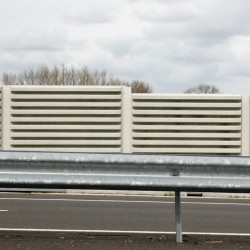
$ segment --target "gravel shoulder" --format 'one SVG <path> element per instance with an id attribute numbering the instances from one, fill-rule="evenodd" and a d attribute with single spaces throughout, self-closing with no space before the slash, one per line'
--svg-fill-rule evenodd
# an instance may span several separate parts
<path id="1" fill-rule="evenodd" d="M 118 236 L 114 235 L 102 235 L 71 233 L 32 233 L 0 232 L 0 249 L 11 250 L 17 249 L 24 250 L 34 249 L 39 250 L 44 249 L 48 250 L 57 249 L 90 249 L 100 249 L 104 250 L 116 249 L 147 250 L 155 249 L 159 250 L 164 249 L 221 249 L 219 250 L 228 249 L 226 250 L 235 249 L 250 249 L 250 237 L 238 237 L 204 236 L 186 236 L 184 235 L 182 244 L 176 244 L 174 235 L 152 235 L 154 236 L 146 235 L 122 235 Z"/>

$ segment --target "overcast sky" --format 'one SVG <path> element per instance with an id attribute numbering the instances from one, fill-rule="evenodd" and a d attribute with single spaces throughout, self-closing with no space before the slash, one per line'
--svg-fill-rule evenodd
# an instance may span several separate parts
<path id="1" fill-rule="evenodd" d="M 214 84 L 225 93 L 250 93 L 250 0 L 245 0 L 0 0 L 0 74 L 7 72 L 17 73 L 43 63 L 49 66 L 64 64 L 77 67 L 87 66 L 92 70 L 105 70 L 110 74 L 126 80 L 143 80 L 153 86 L 154 92 L 179 93 L 192 86 L 202 83 Z"/>

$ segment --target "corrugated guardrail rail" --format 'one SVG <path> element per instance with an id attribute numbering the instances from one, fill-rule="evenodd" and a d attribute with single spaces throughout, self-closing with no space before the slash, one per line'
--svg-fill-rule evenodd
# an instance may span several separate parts
<path id="1" fill-rule="evenodd" d="M 250 192 L 250 157 L 244 157 L 180 156 L 152 155 L 114 154 L 61 153 L 51 152 L 24 152 L 0 151 L 0 187 L 5 188 L 65 188 L 115 190 L 142 190 L 175 191 L 176 215 L 176 238 L 177 242 L 182 242 L 180 195 L 182 191 L 246 193 Z"/>

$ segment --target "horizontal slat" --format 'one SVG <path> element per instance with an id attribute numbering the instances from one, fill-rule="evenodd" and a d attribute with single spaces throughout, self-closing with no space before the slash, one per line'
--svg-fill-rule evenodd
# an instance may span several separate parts
<path id="1" fill-rule="evenodd" d="M 66 86 L 51 86 L 53 85 L 47 86 L 37 86 L 31 85 L 33 86 L 11 86 L 11 91 L 14 92 L 27 92 L 25 91 L 33 92 L 37 91 L 40 92 L 44 91 L 55 92 L 66 91 L 69 95 L 70 93 L 71 92 L 121 92 L 122 87 L 120 86 L 74 86 L 70 85 Z"/>
<path id="2" fill-rule="evenodd" d="M 67 139 L 68 137 L 73 138 L 115 138 L 119 138 L 121 137 L 121 133 L 105 132 L 100 133 L 96 132 L 80 133 L 82 132 L 73 132 L 69 133 L 57 132 L 52 133 L 46 132 L 12 132 L 11 134 L 12 138 L 33 138 L 31 137 L 40 138 L 52 137 L 55 138 L 65 138 Z"/>
<path id="3" fill-rule="evenodd" d="M 62 125 L 11 125 L 11 129 L 19 129 L 23 130 L 36 129 L 48 129 L 63 130 L 67 130 L 71 129 L 71 130 L 75 129 L 80 130 L 120 130 L 122 126 L 118 125 L 79 125 L 66 125 L 68 126 Z"/>
<path id="4" fill-rule="evenodd" d="M 194 130 L 198 131 L 205 130 L 239 130 L 239 131 L 241 130 L 241 126 L 217 126 L 213 125 L 209 126 L 203 125 L 134 125 L 132 126 L 133 130 Z"/>
<path id="5" fill-rule="evenodd" d="M 212 146 L 210 145 L 219 146 L 239 146 L 241 145 L 241 141 L 237 140 L 233 141 L 234 140 L 229 140 L 225 141 L 221 140 L 214 140 L 210 141 L 202 140 L 133 140 L 133 145 L 136 146 L 140 145 L 143 146 L 143 145 L 150 146 L 162 146 L 175 145 L 179 146 L 181 145 L 186 146 L 190 146 L 188 145 L 194 146 L 196 145 L 197 147 L 202 146 Z"/>
<path id="6" fill-rule="evenodd" d="M 235 95 L 215 94 L 211 95 L 205 94 L 170 94 L 172 95 L 164 94 L 139 94 L 133 93 L 132 96 L 133 100 L 158 100 L 215 100 L 222 101 L 227 100 L 231 101 L 231 100 L 235 101 L 236 100 L 240 101 L 241 99 L 241 95 Z"/>
<path id="7" fill-rule="evenodd" d="M 241 149 L 239 148 L 203 148 L 199 147 L 193 148 L 188 147 L 176 148 L 152 148 L 154 147 L 148 148 L 141 148 L 133 147 L 132 151 L 134 152 L 132 153 L 163 153 L 172 154 L 170 153 L 179 154 L 198 154 L 196 153 L 203 154 L 239 154 L 241 153 Z"/>
<path id="8" fill-rule="evenodd" d="M 35 145 L 33 146 L 42 145 L 51 145 L 56 146 L 54 145 L 63 146 L 69 146 L 73 145 L 80 146 L 88 146 L 98 145 L 96 146 L 103 145 L 111 145 L 118 146 L 121 144 L 121 140 L 21 140 L 23 141 L 17 140 L 11 140 L 11 144 L 16 146 L 19 145 Z"/>
<path id="9" fill-rule="evenodd" d="M 241 103 L 216 103 L 218 102 L 213 103 L 199 102 L 200 103 L 184 102 L 141 102 L 134 102 L 133 105 L 134 108 L 170 108 L 174 107 L 183 108 L 239 108 L 241 107 Z"/>
<path id="10" fill-rule="evenodd" d="M 100 122 L 105 122 L 109 123 L 116 122 L 116 123 L 121 122 L 121 118 L 119 117 L 100 117 L 102 116 L 96 117 L 73 117 L 67 116 L 69 117 L 43 117 L 41 120 L 41 117 L 12 117 L 11 120 L 13 122 L 91 122 L 95 123 Z"/>
<path id="11" fill-rule="evenodd" d="M 133 132 L 132 135 L 133 137 L 140 138 L 241 138 L 241 132 L 235 133 L 219 133 L 215 131 L 212 133 L 181 133 L 183 132 L 175 133 L 143 133 L 137 132 L 139 133 Z"/>
<path id="12" fill-rule="evenodd" d="M 111 101 L 115 100 L 119 100 L 121 99 L 121 95 L 114 95 L 110 94 L 104 95 L 100 95 L 96 94 L 96 95 L 91 94 L 91 95 L 86 94 L 84 95 L 82 94 L 78 95 L 70 94 L 70 91 L 69 94 L 54 94 L 53 92 L 50 94 L 42 95 L 38 93 L 36 94 L 12 94 L 11 97 L 12 101 L 13 99 L 24 100 L 34 100 L 39 99 L 44 100 L 46 101 L 47 99 L 60 100 L 73 100 L 77 99 L 84 100 L 111 100 Z"/>
<path id="13" fill-rule="evenodd" d="M 134 117 L 133 120 L 133 122 L 138 122 L 157 123 L 167 122 L 170 123 L 205 123 L 239 123 L 241 122 L 241 118 L 181 118 L 183 117 L 175 118 L 157 118 L 149 117 L 151 118 L 143 117 Z"/>
<path id="14" fill-rule="evenodd" d="M 213 116 L 217 115 L 224 116 L 228 116 L 232 115 L 239 116 L 241 115 L 241 109 L 237 109 L 239 110 L 133 110 L 133 114 L 134 116 L 137 115 L 187 115 L 185 116 L 192 115 L 203 115 L 201 116 L 208 115 Z"/>
<path id="15" fill-rule="evenodd" d="M 13 115 L 54 115 L 121 115 L 121 110 L 54 110 L 50 109 L 52 110 L 12 110 L 11 113 Z"/>
<path id="16" fill-rule="evenodd" d="M 111 148 L 91 148 L 85 147 L 87 148 L 71 147 L 66 148 L 58 147 L 51 148 L 45 147 L 37 147 L 39 148 L 31 147 L 24 147 L 26 148 L 20 147 L 12 147 L 12 150 L 19 150 L 21 149 L 23 151 L 44 151 L 61 152 L 82 152 L 99 153 L 119 153 L 121 152 L 121 148 L 115 148 L 117 147 Z"/>
<path id="17" fill-rule="evenodd" d="M 85 107 L 91 107 L 89 108 L 96 107 L 119 107 L 121 106 L 121 102 L 11 102 L 11 106 L 14 107 L 52 107 L 50 108 L 57 107 L 78 107 L 76 108 Z"/>

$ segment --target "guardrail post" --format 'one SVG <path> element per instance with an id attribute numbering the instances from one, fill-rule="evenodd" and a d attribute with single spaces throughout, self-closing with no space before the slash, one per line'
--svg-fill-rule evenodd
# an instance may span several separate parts
<path id="1" fill-rule="evenodd" d="M 131 132 L 132 122 L 132 98 L 131 89 L 132 88 L 123 86 L 122 89 L 122 149 L 122 153 L 131 153 L 132 151 L 132 136 Z"/>
<path id="2" fill-rule="evenodd" d="M 175 191 L 175 213 L 176 229 L 176 242 L 178 243 L 182 243 L 182 230 L 181 213 L 181 192 L 179 191 Z"/>
<path id="3" fill-rule="evenodd" d="M 10 150 L 11 148 L 11 86 L 3 86 L 2 89 L 2 149 L 5 150 Z"/>
<path id="4" fill-rule="evenodd" d="M 242 125 L 241 134 L 241 147 L 242 147 L 241 151 L 241 155 L 244 156 L 249 156 L 250 154 L 250 100 L 249 95 L 245 94 L 246 95 L 242 95 L 242 115 L 241 121 Z"/>

